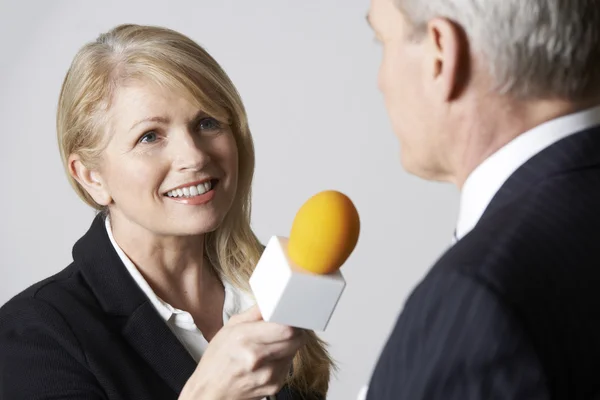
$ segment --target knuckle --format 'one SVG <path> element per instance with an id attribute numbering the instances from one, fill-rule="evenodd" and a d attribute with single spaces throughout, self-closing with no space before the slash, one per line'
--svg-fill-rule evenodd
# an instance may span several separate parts
<path id="1" fill-rule="evenodd" d="M 276 395 L 280 391 L 283 386 L 284 381 L 280 377 L 281 373 L 280 375 L 274 368 L 270 368 L 263 372 L 265 373 L 260 374 L 258 385 L 263 388 L 263 389 L 267 395 Z"/>
<path id="2" fill-rule="evenodd" d="M 273 381 L 274 375 L 272 368 L 268 368 L 268 369 L 261 373 L 258 378 L 258 382 L 260 386 L 265 387 L 266 387 L 273 384 L 275 382 Z"/>
<path id="3" fill-rule="evenodd" d="M 285 340 L 289 340 L 293 339 L 296 335 L 296 329 L 292 327 L 288 326 L 282 326 L 281 329 L 281 335 Z"/>
<path id="4" fill-rule="evenodd" d="M 258 369 L 260 365 L 261 361 L 261 357 L 254 351 L 252 349 L 248 349 L 245 353 L 245 359 L 248 371 L 254 371 Z"/>
<path id="5" fill-rule="evenodd" d="M 268 396 L 274 396 L 278 394 L 281 389 L 282 386 L 281 386 L 277 384 L 272 384 L 265 386 L 265 391 Z"/>

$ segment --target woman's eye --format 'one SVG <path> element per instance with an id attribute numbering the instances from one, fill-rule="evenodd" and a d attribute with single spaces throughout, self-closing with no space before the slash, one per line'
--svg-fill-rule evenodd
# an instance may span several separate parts
<path id="1" fill-rule="evenodd" d="M 216 130 L 221 128 L 221 126 L 219 122 L 215 119 L 211 117 L 207 118 L 205 118 L 200 121 L 198 126 L 200 130 Z"/>
<path id="2" fill-rule="evenodd" d="M 154 142 L 157 138 L 157 136 L 156 132 L 152 131 L 145 134 L 140 138 L 139 142 L 142 143 L 150 143 Z"/>

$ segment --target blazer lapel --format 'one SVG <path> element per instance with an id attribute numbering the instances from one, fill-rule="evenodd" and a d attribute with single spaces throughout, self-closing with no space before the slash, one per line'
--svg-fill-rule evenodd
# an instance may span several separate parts
<path id="1" fill-rule="evenodd" d="M 196 368 L 196 364 L 192 357 L 173 334 L 157 313 L 150 302 L 144 302 L 134 311 L 128 320 L 122 332 L 131 345 L 146 361 L 167 383 L 178 395 L 185 384 Z"/>
<path id="2" fill-rule="evenodd" d="M 112 246 L 108 237 L 102 215 L 97 215 L 89 230 L 73 247 L 73 258 L 75 262 L 81 263 L 83 274 L 95 296 L 106 313 L 115 317 L 115 321 L 121 321 L 121 334 L 165 382 L 179 395 L 187 380 L 195 370 L 196 364 L 191 356 L 171 331 L 130 275 Z"/>

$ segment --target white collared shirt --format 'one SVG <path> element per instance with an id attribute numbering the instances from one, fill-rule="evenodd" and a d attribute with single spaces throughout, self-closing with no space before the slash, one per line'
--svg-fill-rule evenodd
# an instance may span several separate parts
<path id="1" fill-rule="evenodd" d="M 116 242 L 113 235 L 109 217 L 105 219 L 106 229 L 110 240 L 114 248 L 127 270 L 170 329 L 182 344 L 188 351 L 195 361 L 198 362 L 208 346 L 208 342 L 196 325 L 190 313 L 173 307 L 169 304 L 157 296 L 148 283 L 133 263 Z M 254 305 L 253 299 L 248 295 L 236 289 L 228 282 L 223 280 L 225 292 L 223 310 L 223 323 L 225 324 L 232 316 L 241 312 L 249 308 Z M 276 399 L 274 396 L 269 396 L 266 400 Z"/>

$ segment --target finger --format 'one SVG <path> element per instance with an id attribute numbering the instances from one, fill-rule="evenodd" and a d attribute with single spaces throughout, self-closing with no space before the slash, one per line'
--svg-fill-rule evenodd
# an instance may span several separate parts
<path id="1" fill-rule="evenodd" d="M 256 344 L 255 351 L 261 364 L 272 362 L 275 360 L 291 360 L 298 351 L 306 342 L 304 336 L 297 336 L 289 340 L 276 342 L 265 344 Z"/>
<path id="2" fill-rule="evenodd" d="M 302 330 L 276 323 L 260 321 L 256 322 L 250 322 L 238 325 L 233 328 L 238 330 L 239 334 L 250 343 L 262 344 L 266 344 L 289 341 L 299 337 L 304 337 Z"/>
<path id="3" fill-rule="evenodd" d="M 270 375 L 271 375 L 271 383 L 278 386 L 280 390 L 287 378 L 290 374 L 293 361 L 293 357 L 288 359 L 284 359 L 276 360 L 271 363 L 271 367 L 273 371 Z"/>
<path id="4" fill-rule="evenodd" d="M 267 396 L 274 396 L 281 390 L 291 370 L 292 360 L 285 359 L 283 360 L 277 360 L 270 363 L 255 372 L 255 383 L 254 381 L 255 388 L 252 392 L 252 396 L 257 396 L 260 398 Z"/>
<path id="5" fill-rule="evenodd" d="M 250 322 L 262 321 L 262 315 L 258 306 L 259 305 L 254 305 L 245 311 L 239 314 L 232 316 L 229 321 L 229 324 L 237 324 L 241 323 Z"/>

